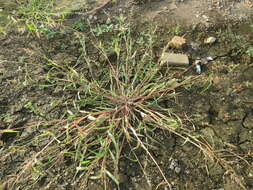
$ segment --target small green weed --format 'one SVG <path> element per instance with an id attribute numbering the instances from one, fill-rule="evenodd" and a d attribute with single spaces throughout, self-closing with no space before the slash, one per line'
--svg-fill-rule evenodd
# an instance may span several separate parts
<path id="1" fill-rule="evenodd" d="M 172 35 L 181 35 L 183 30 L 181 26 L 180 25 L 176 25 L 176 26 L 170 28 L 168 32 L 169 33 Z"/>
<path id="2" fill-rule="evenodd" d="M 88 26 L 83 22 L 79 21 L 77 21 L 73 24 L 72 28 L 73 26 L 73 29 L 78 31 L 83 32 L 87 29 Z"/>
<path id="3" fill-rule="evenodd" d="M 248 48 L 247 52 L 248 56 L 253 57 L 253 46 L 252 46 Z"/>
<path id="4" fill-rule="evenodd" d="M 49 36 L 53 36 L 57 34 L 58 34 L 57 31 L 59 27 L 64 20 L 67 13 L 58 13 L 54 11 L 54 1 L 52 0 L 30 0 L 25 3 L 23 3 L 20 7 L 19 5 L 18 13 L 19 21 L 24 22 L 28 30 L 29 31 L 36 34 L 37 35 L 44 34 Z"/>
<path id="5" fill-rule="evenodd" d="M 91 31 L 96 35 L 94 36 L 100 36 L 104 34 L 105 33 L 112 32 L 114 28 L 114 25 L 112 24 L 104 24 L 100 25 L 97 25 L 97 27 L 92 29 Z"/>

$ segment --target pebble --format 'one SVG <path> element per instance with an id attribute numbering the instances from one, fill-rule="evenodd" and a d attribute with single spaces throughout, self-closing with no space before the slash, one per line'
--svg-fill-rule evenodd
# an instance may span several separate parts
<path id="1" fill-rule="evenodd" d="M 106 21 L 106 24 L 111 24 L 111 19 L 108 17 Z"/>
<path id="2" fill-rule="evenodd" d="M 206 60 L 209 61 L 213 61 L 214 59 L 213 58 L 209 56 L 210 57 L 206 57 Z"/>
<path id="3" fill-rule="evenodd" d="M 217 39 L 214 37 L 209 37 L 205 39 L 204 42 L 206 44 L 211 44 L 215 43 Z"/>
<path id="4" fill-rule="evenodd" d="M 209 17 L 205 15 L 202 15 L 202 18 L 206 20 L 205 21 L 209 22 Z"/>
<path id="5" fill-rule="evenodd" d="M 96 119 L 94 116 L 88 115 L 87 119 L 91 121 L 97 120 Z"/>
<path id="6" fill-rule="evenodd" d="M 181 172 L 181 168 L 179 167 L 175 167 L 174 172 L 175 170 L 175 173 L 179 174 Z"/>
<path id="7" fill-rule="evenodd" d="M 171 162 L 169 166 L 169 169 L 175 171 L 175 173 L 179 174 L 181 171 L 181 167 L 180 167 L 177 159 L 171 159 Z"/>
<path id="8" fill-rule="evenodd" d="M 191 48 L 195 51 L 199 51 L 200 49 L 200 44 L 195 42 L 191 42 L 190 45 Z"/>
<path id="9" fill-rule="evenodd" d="M 88 18 L 90 20 L 94 19 L 93 18 L 93 15 L 89 15 Z"/>

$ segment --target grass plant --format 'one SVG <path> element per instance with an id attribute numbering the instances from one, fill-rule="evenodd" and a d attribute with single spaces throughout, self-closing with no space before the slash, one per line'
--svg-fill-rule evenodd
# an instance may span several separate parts
<path id="1" fill-rule="evenodd" d="M 96 34 L 92 29 L 91 31 L 94 38 L 93 45 L 104 59 L 104 63 L 100 63 L 96 66 L 95 61 L 89 56 L 87 48 L 87 38 L 84 36 L 80 36 L 80 42 L 82 46 L 82 55 L 80 56 L 87 71 L 86 75 L 81 75 L 73 68 L 69 70 L 70 75 L 78 78 L 79 86 L 83 86 L 82 91 L 78 91 L 78 95 L 76 100 L 75 105 L 81 116 L 73 116 L 67 127 L 77 133 L 75 137 L 78 141 L 81 149 L 76 152 L 65 152 L 65 154 L 74 156 L 79 162 L 77 169 L 84 172 L 86 180 L 99 178 L 104 180 L 104 189 L 108 189 L 106 181 L 109 178 L 119 185 L 119 170 L 118 165 L 123 149 L 127 144 L 134 149 L 138 147 L 142 147 L 154 162 L 158 168 L 165 181 L 169 184 L 163 172 L 149 151 L 149 144 L 142 139 L 155 127 L 171 131 L 174 133 L 181 127 L 181 120 L 168 108 L 163 108 L 160 104 L 163 100 L 175 97 L 175 89 L 189 81 L 178 82 L 170 76 L 163 75 L 161 71 L 163 66 L 160 60 L 155 60 L 155 56 L 153 50 L 154 38 L 153 40 L 154 32 L 146 36 L 145 43 L 136 43 L 129 25 L 126 25 L 123 17 L 120 17 L 113 36 L 110 42 L 106 44 L 96 38 Z M 113 62 L 107 54 L 112 51 L 116 58 Z M 76 80 L 70 79 L 72 86 L 76 87 Z M 143 33 L 141 36 L 143 42 Z M 97 169 L 94 174 L 95 167 Z"/>

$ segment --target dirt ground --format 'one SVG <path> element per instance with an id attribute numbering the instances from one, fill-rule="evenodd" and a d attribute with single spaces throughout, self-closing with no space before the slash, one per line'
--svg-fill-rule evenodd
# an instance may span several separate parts
<path id="1" fill-rule="evenodd" d="M 111 24 L 115 15 L 124 14 L 136 27 L 139 32 L 145 31 L 150 25 L 157 25 L 157 55 L 170 39 L 175 35 L 183 36 L 187 41 L 187 48 L 176 52 L 184 53 L 190 57 L 191 65 L 198 59 L 212 57 L 213 61 L 203 65 L 200 75 L 194 67 L 184 68 L 186 76 L 199 76 L 195 81 L 177 90 L 180 94 L 176 101 L 168 101 L 164 103 L 166 107 L 172 108 L 195 133 L 204 136 L 207 142 L 215 149 L 221 160 L 227 161 L 224 165 L 213 161 L 196 147 L 176 136 L 160 130 L 155 131 L 155 138 L 160 142 L 160 146 L 153 149 L 152 153 L 170 183 L 173 190 L 230 190 L 253 189 L 253 58 L 246 53 L 247 49 L 253 45 L 253 33 L 252 24 L 253 2 L 249 0 L 242 1 L 238 0 L 156 0 L 152 1 L 144 0 L 119 0 L 115 2 L 109 1 L 102 1 L 98 2 L 101 7 L 97 9 L 89 8 L 97 2 L 85 2 L 83 10 L 78 6 L 68 5 L 73 13 L 64 24 L 69 27 L 76 20 L 83 21 L 88 19 L 93 24 Z M 39 171 L 35 171 L 32 176 L 25 170 L 33 157 L 51 141 L 45 135 L 42 139 L 30 141 L 48 127 L 39 124 L 65 118 L 69 110 L 75 110 L 74 106 L 71 101 L 75 97 L 75 93 L 64 89 L 62 85 L 51 83 L 47 79 L 50 68 L 45 57 L 55 61 L 73 64 L 78 60 L 80 44 L 76 41 L 76 34 L 72 32 L 60 34 L 50 39 L 44 36 L 38 37 L 19 27 L 7 27 L 6 32 L 0 34 L 0 130 L 18 129 L 19 133 L 0 132 L 0 189 L 19 189 L 30 190 L 41 189 L 70 190 L 75 189 L 100 190 L 105 189 L 95 180 L 90 180 L 88 186 L 83 186 L 81 174 L 76 177 L 75 163 L 70 163 L 64 158 L 59 158 L 59 162 L 48 169 L 48 173 L 42 175 Z M 128 159 L 130 151 L 126 149 L 120 163 L 120 190 L 166 190 L 170 188 L 161 183 L 163 179 L 153 162 L 141 151 L 136 153 L 140 158 L 144 169 L 140 168 L 137 163 Z M 210 36 L 215 37 L 217 42 L 205 45 L 204 40 Z M 0 1 L 0 7 L 5 9 L 6 3 Z M 66 2 L 62 1 L 57 8 L 63 7 Z M 109 190 L 117 189 L 112 185 Z M 86 9 L 92 13 L 85 14 Z M 23 149 L 23 144 L 29 144 Z"/>

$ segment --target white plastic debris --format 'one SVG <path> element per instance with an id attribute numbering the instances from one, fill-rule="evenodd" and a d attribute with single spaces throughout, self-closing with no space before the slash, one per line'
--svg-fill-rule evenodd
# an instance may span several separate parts
<path id="1" fill-rule="evenodd" d="M 93 121 L 97 119 L 93 116 L 89 115 L 88 115 L 87 119 Z"/>
<path id="2" fill-rule="evenodd" d="M 147 115 L 145 113 L 141 112 L 140 113 L 142 118 L 145 118 Z"/>
<path id="3" fill-rule="evenodd" d="M 202 70 L 201 72 L 201 65 L 197 64 L 196 63 L 195 69 L 196 67 L 196 72 L 199 74 L 201 74 Z"/>

